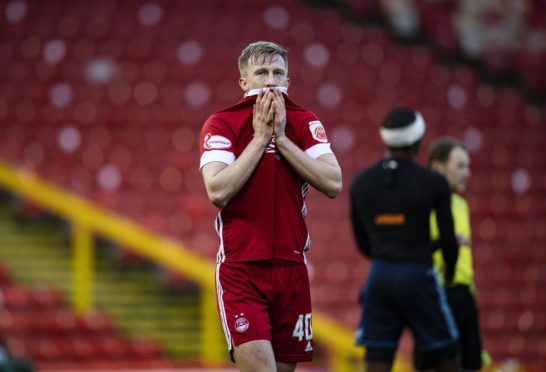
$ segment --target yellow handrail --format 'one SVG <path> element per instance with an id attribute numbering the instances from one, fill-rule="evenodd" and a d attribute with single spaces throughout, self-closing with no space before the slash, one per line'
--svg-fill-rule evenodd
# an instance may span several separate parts
<path id="1" fill-rule="evenodd" d="M 124 246 L 134 252 L 187 277 L 201 285 L 201 311 L 203 322 L 201 342 L 201 358 L 205 364 L 222 364 L 225 360 L 225 346 L 218 342 L 221 338 L 217 324 L 214 275 L 214 264 L 200 257 L 179 242 L 162 237 L 127 219 L 68 192 L 38 177 L 30 171 L 13 168 L 0 159 L 0 186 L 12 193 L 18 195 L 39 205 L 43 208 L 70 221 L 73 225 L 74 233 L 74 250 L 73 261 L 74 291 L 73 306 L 76 311 L 85 312 L 92 307 L 92 289 L 93 265 L 92 234 L 98 234 Z M 363 360 L 363 350 L 353 345 L 352 332 L 334 320 L 314 311 L 313 318 L 313 326 L 314 338 L 330 351 L 330 369 L 336 372 L 349 372 L 355 370 L 355 364 Z"/>
<path id="2" fill-rule="evenodd" d="M 330 370 L 338 372 L 344 372 L 355 371 L 355 363 L 363 361 L 363 348 L 355 346 L 353 342 L 354 336 L 349 330 L 332 319 L 314 311 L 313 316 L 313 336 L 328 348 L 333 351 L 329 361 Z"/>
<path id="3" fill-rule="evenodd" d="M 66 219 L 72 223 L 74 236 L 73 273 L 73 308 L 79 312 L 88 311 L 92 306 L 92 285 L 93 267 L 92 234 L 98 234 L 124 246 L 129 250 L 188 277 L 201 285 L 201 296 L 208 296 L 201 301 L 201 313 L 204 320 L 202 329 L 201 346 L 201 356 L 204 362 L 212 364 L 222 364 L 225 359 L 225 349 L 220 345 L 218 331 L 209 322 L 216 317 L 215 299 L 214 265 L 199 257 L 180 243 L 157 235 L 145 228 L 79 197 L 69 193 L 38 177 L 33 173 L 23 169 L 15 169 L 0 160 L 0 185 L 9 191 L 37 204 L 54 214 Z"/>

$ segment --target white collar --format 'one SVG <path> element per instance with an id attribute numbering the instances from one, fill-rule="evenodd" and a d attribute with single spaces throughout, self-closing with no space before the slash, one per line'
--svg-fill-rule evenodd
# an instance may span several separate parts
<path id="1" fill-rule="evenodd" d="M 255 89 L 250 90 L 246 92 L 245 91 L 244 97 L 247 97 L 256 95 L 261 91 L 265 91 L 271 88 L 257 88 Z M 287 94 L 288 90 L 288 88 L 286 87 L 274 87 L 274 89 L 281 91 L 281 93 Z"/>

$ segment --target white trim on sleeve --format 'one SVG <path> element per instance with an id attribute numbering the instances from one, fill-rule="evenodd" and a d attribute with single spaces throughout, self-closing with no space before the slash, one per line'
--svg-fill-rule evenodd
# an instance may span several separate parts
<path id="1" fill-rule="evenodd" d="M 317 144 L 311 147 L 305 151 L 308 155 L 315 159 L 325 154 L 333 154 L 333 152 L 329 143 L 325 143 L 327 144 Z"/>
<path id="2" fill-rule="evenodd" d="M 221 150 L 211 150 L 203 152 L 200 160 L 200 164 L 199 171 L 208 163 L 218 161 L 229 165 L 235 161 L 235 156 L 232 152 Z"/>

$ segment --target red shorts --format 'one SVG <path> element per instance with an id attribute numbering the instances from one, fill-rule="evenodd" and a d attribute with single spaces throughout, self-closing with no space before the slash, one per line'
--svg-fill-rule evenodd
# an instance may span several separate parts
<path id="1" fill-rule="evenodd" d="M 267 340 L 271 341 L 276 361 L 288 363 L 311 361 L 313 348 L 312 337 L 311 310 L 310 290 L 307 266 L 303 263 L 274 260 L 244 263 L 222 263 L 217 265 L 216 280 L 218 308 L 223 329 L 231 352 L 232 346 L 255 340 Z"/>

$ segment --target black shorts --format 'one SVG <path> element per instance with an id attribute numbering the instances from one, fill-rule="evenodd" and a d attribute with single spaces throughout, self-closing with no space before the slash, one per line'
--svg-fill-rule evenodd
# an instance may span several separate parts
<path id="1" fill-rule="evenodd" d="M 466 370 L 480 370 L 482 365 L 481 353 L 482 349 L 479 324 L 479 314 L 474 297 L 469 286 L 461 285 L 446 289 L 447 300 L 456 323 L 459 333 L 459 347 L 463 368 Z M 416 367 L 420 367 L 419 364 L 426 362 L 425 357 L 416 353 L 415 357 Z"/>
<path id="2" fill-rule="evenodd" d="M 401 334 L 404 328 L 411 328 L 417 350 L 424 353 L 437 355 L 445 350 L 456 350 L 457 338 L 456 326 L 446 301 L 445 292 L 440 286 L 435 272 L 430 265 L 425 265 L 374 260 L 368 278 L 366 285 L 361 293 L 360 301 L 364 305 L 360 325 L 357 331 L 357 344 L 367 346 L 368 350 L 383 349 L 382 359 L 388 361 L 396 349 Z M 369 362 L 373 356 L 367 354 L 366 357 Z"/>

